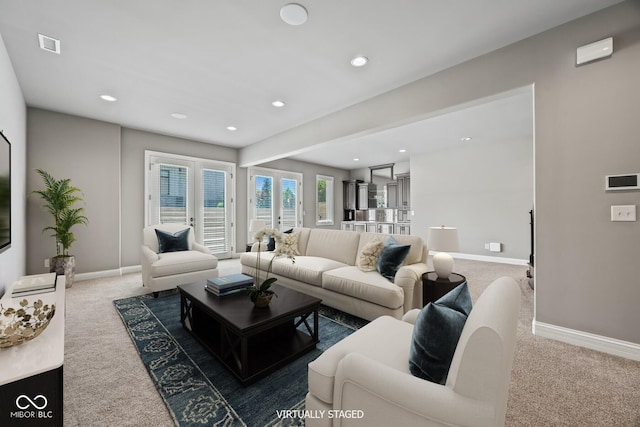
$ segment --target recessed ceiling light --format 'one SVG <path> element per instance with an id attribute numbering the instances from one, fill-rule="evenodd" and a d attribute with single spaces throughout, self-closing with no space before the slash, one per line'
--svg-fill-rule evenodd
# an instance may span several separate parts
<path id="1" fill-rule="evenodd" d="M 472 138 L 470 137 L 464 137 L 460 139 L 462 140 L 460 141 L 464 142 L 472 140 Z"/>
<path id="2" fill-rule="evenodd" d="M 358 158 L 354 158 L 353 160 L 357 162 L 357 161 L 361 160 Z"/>
<path id="3" fill-rule="evenodd" d="M 116 98 L 112 96 L 107 94 L 102 94 L 104 95 L 100 95 L 100 98 L 104 100 L 104 101 L 113 102 L 117 101 L 117 98 Z"/>
<path id="4" fill-rule="evenodd" d="M 173 113 L 172 112 L 171 117 L 178 119 L 186 119 L 187 117 L 187 115 L 180 113 Z"/>
<path id="5" fill-rule="evenodd" d="M 237 127 L 233 126 L 228 126 L 226 129 L 230 131 L 236 131 L 237 129 Z"/>
<path id="6" fill-rule="evenodd" d="M 401 153 L 405 153 L 406 151 L 406 149 L 400 149 L 399 152 Z"/>
<path id="7" fill-rule="evenodd" d="M 46 51 L 53 53 L 60 54 L 60 40 L 42 34 L 38 34 L 39 44 L 40 48 Z"/>
<path id="8" fill-rule="evenodd" d="M 308 15 L 306 8 L 299 4 L 295 3 L 289 3 L 282 7 L 280 11 L 280 16 L 283 21 L 288 24 L 294 26 L 302 25 L 307 21 Z"/>
<path id="9" fill-rule="evenodd" d="M 368 62 L 368 58 L 360 55 L 355 57 L 350 61 L 352 66 L 357 67 L 361 67 L 367 64 Z"/>
<path id="10" fill-rule="evenodd" d="M 272 104 L 273 106 L 279 108 L 283 107 L 286 104 L 281 100 L 276 100 L 272 102 Z"/>

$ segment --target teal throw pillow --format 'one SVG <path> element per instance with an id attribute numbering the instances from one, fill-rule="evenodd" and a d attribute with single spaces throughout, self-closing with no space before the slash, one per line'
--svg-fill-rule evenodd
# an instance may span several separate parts
<path id="1" fill-rule="evenodd" d="M 444 384 L 448 374 L 449 368 L 465 323 L 472 308 L 471 299 L 466 281 L 433 303 L 429 303 L 420 311 L 415 323 L 409 358 L 409 365 L 410 371 L 413 375 L 435 383 Z"/>
<path id="2" fill-rule="evenodd" d="M 401 245 L 390 235 L 385 242 L 384 246 L 376 263 L 376 270 L 384 277 L 393 282 L 397 271 L 407 257 L 411 247 L 410 245 Z"/>
<path id="3" fill-rule="evenodd" d="M 161 230 L 155 229 L 158 241 L 158 253 L 184 251 L 189 250 L 189 240 L 188 240 L 190 229 L 188 228 L 174 233 L 166 232 Z"/>

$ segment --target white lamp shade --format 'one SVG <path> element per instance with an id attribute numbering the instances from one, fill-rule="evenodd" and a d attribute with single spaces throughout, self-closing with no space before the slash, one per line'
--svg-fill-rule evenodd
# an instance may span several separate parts
<path id="1" fill-rule="evenodd" d="M 256 233 L 261 230 L 265 228 L 266 224 L 264 220 L 254 219 L 250 221 L 249 231 L 253 233 Z"/>
<path id="2" fill-rule="evenodd" d="M 430 227 L 427 245 L 428 249 L 440 252 L 433 256 L 433 265 L 438 278 L 448 278 L 452 272 L 454 267 L 454 259 L 446 252 L 455 252 L 459 250 L 457 229 L 453 227 Z"/>
<path id="3" fill-rule="evenodd" d="M 427 244 L 428 249 L 430 250 L 446 252 L 456 252 L 459 250 L 458 235 L 456 227 L 443 227 L 430 227 Z"/>

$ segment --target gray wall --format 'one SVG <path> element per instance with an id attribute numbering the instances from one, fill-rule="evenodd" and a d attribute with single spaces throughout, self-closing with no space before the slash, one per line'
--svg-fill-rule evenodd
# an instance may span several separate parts
<path id="1" fill-rule="evenodd" d="M 457 227 L 459 236 L 460 253 L 528 260 L 530 249 L 530 229 L 528 212 L 533 208 L 533 140 L 525 140 L 462 144 L 450 149 L 436 151 L 411 157 L 412 207 L 417 214 L 412 219 L 412 234 L 420 236 L 426 241 L 429 227 L 443 225 Z M 484 249 L 484 243 L 499 242 L 503 244 L 503 253 L 494 253 Z"/>
<path id="2" fill-rule="evenodd" d="M 232 148 L 203 143 L 126 128 L 122 128 L 122 210 L 123 214 L 122 229 L 122 266 L 134 266 L 140 264 L 140 249 L 142 242 L 142 230 L 144 222 L 144 151 L 148 150 L 236 163 L 237 159 L 237 150 Z M 236 169 L 236 199 L 238 204 L 236 208 L 236 215 L 246 216 L 246 170 Z M 243 245 L 246 226 L 246 221 L 236 221 L 243 234 L 241 240 L 235 239 Z M 240 230 L 236 228 L 236 236 L 240 235 Z"/>
<path id="3" fill-rule="evenodd" d="M 640 311 L 636 308 L 640 297 L 640 222 L 612 223 L 609 219 L 610 206 L 614 204 L 640 204 L 640 192 L 610 194 L 603 191 L 604 176 L 608 174 L 637 172 L 640 155 L 637 132 L 638 112 L 640 108 L 640 0 L 628 0 L 612 7 L 495 51 L 268 139 L 241 152 L 241 163 L 249 163 L 267 153 L 272 156 L 304 149 L 308 146 L 422 119 L 439 111 L 509 90 L 535 84 L 535 141 L 534 174 L 536 222 L 536 320 L 542 322 L 640 344 Z M 575 63 L 576 48 L 610 36 L 614 36 L 614 52 L 611 58 L 577 67 Z M 427 212 L 415 211 L 417 217 Z"/>
<path id="4" fill-rule="evenodd" d="M 25 256 L 26 250 L 25 239 L 25 199 L 26 143 L 26 105 L 1 36 L 0 37 L 0 95 L 0 129 L 11 143 L 12 189 L 12 242 L 11 246 L 0 251 L 0 295 L 4 294 L 3 290 L 25 273 Z"/>
<path id="5" fill-rule="evenodd" d="M 83 190 L 89 226 L 76 226 L 73 230 L 77 239 L 70 251 L 77 257 L 76 273 L 84 273 L 111 270 L 140 264 L 141 231 L 144 223 L 144 151 L 148 150 L 236 163 L 238 154 L 236 149 L 125 128 L 118 125 L 29 107 L 27 118 L 28 137 L 27 164 L 27 186 L 29 191 L 42 188 L 41 180 L 34 170 L 41 167 L 59 178 L 67 177 L 72 179 L 72 183 Z M 49 214 L 44 211 L 39 196 L 29 194 L 27 210 L 27 271 L 31 274 L 47 271 L 44 266 L 44 259 L 55 255 L 54 239 L 40 231 L 51 222 Z M 304 173 L 304 204 L 308 214 L 304 220 L 304 226 L 314 227 L 315 195 L 315 174 L 333 175 L 336 180 L 336 229 L 342 216 L 342 179 L 348 179 L 348 171 L 289 160 L 281 160 L 265 166 Z M 237 167 L 236 172 L 235 223 L 236 229 L 236 251 L 243 251 L 246 238 L 247 210 L 247 169 Z"/>
<path id="6" fill-rule="evenodd" d="M 71 229 L 77 239 L 69 253 L 76 256 L 76 272 L 81 273 L 113 269 L 119 266 L 120 195 L 120 126 L 113 124 L 29 107 L 27 116 L 28 136 L 27 165 L 27 187 L 29 192 L 44 188 L 41 178 L 36 174 L 35 169 L 44 169 L 58 179 L 70 178 L 73 185 L 80 188 L 84 194 L 86 215 L 89 220 L 88 226 L 78 225 Z M 40 196 L 30 193 L 27 199 L 27 246 L 28 250 L 27 271 L 31 274 L 45 272 L 44 259 L 56 255 L 55 240 L 49 231 L 42 233 L 42 229 L 53 224 L 52 216 L 43 209 Z"/>
<path id="7" fill-rule="evenodd" d="M 262 167 L 303 173 L 303 205 L 306 213 L 303 218 L 303 227 L 315 228 L 318 227 L 315 222 L 316 186 L 316 174 L 334 177 L 334 226 L 320 226 L 323 228 L 339 229 L 343 215 L 343 186 L 342 181 L 349 179 L 349 171 L 345 170 L 288 159 L 283 159 L 258 165 Z"/>

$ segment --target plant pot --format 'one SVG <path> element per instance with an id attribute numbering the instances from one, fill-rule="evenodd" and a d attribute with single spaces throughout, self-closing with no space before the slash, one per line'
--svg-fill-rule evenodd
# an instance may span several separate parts
<path id="1" fill-rule="evenodd" d="M 54 272 L 58 275 L 64 275 L 65 277 L 66 288 L 70 288 L 74 282 L 75 270 L 75 256 L 57 256 L 50 259 L 50 272 Z"/>
<path id="2" fill-rule="evenodd" d="M 254 306 L 260 308 L 268 307 L 269 304 L 274 294 L 272 293 L 270 294 L 262 295 L 258 296 L 254 302 Z"/>

